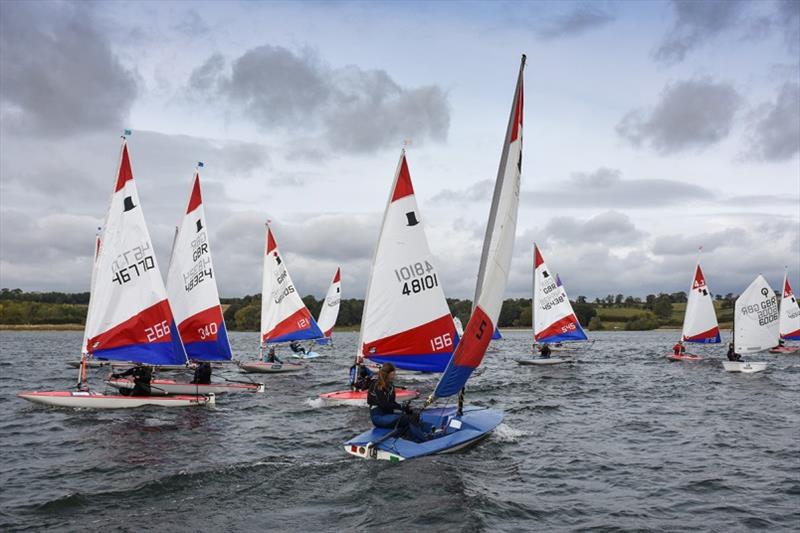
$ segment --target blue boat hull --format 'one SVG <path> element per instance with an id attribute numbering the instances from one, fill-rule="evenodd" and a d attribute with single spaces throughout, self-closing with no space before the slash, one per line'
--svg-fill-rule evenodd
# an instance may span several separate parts
<path id="1" fill-rule="evenodd" d="M 501 423 L 503 416 L 500 411 L 473 407 L 465 408 L 462 416 L 457 416 L 455 407 L 426 409 L 422 414 L 423 421 L 431 424 L 437 428 L 445 427 L 434 439 L 419 443 L 400 438 L 390 438 L 376 446 L 368 446 L 390 433 L 390 429 L 374 428 L 361 434 L 345 443 L 345 451 L 359 458 L 398 461 L 436 454 L 453 452 L 470 445 L 486 436 Z"/>

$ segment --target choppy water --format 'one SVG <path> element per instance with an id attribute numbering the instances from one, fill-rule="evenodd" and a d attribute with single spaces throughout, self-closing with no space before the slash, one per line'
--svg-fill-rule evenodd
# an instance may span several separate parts
<path id="1" fill-rule="evenodd" d="M 15 397 L 18 390 L 68 388 L 76 378 L 63 362 L 79 353 L 80 332 L 2 332 L 0 366 L 0 530 L 135 531 L 151 528 L 173 531 L 355 530 L 436 531 L 574 531 L 797 530 L 800 526 L 800 356 L 759 356 L 771 363 L 766 373 L 750 375 L 724 373 L 720 364 L 724 347 L 694 348 L 712 358 L 700 363 L 669 363 L 662 357 L 674 340 L 675 332 L 601 333 L 575 366 L 520 367 L 513 361 L 528 350 L 529 336 L 509 331 L 505 340 L 493 344 L 481 373 L 470 382 L 467 402 L 504 409 L 505 421 L 490 438 L 466 452 L 393 464 L 362 461 L 345 455 L 340 444 L 370 426 L 365 409 L 320 407 L 317 394 L 342 388 L 358 336 L 339 333 L 336 347 L 311 364 L 307 375 L 257 376 L 267 383 L 267 393 L 218 396 L 217 408 L 145 408 L 117 411 L 76 411 L 36 406 Z M 233 350 L 241 360 L 254 352 L 258 334 L 232 333 Z M 428 393 L 435 378 L 411 374 L 398 380 Z M 102 370 L 92 380 L 99 387 Z"/>

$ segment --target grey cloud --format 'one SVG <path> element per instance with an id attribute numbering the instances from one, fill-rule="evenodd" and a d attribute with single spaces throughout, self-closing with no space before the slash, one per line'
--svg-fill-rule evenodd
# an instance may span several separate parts
<path id="1" fill-rule="evenodd" d="M 593 29 L 601 27 L 608 24 L 614 20 L 614 16 L 597 5 L 587 4 L 578 5 L 569 12 L 556 17 L 548 21 L 535 31 L 538 37 L 544 40 L 549 40 L 564 37 L 577 36 Z"/>
<path id="2" fill-rule="evenodd" d="M 752 145 L 747 152 L 747 156 L 754 159 L 766 161 L 783 161 L 791 158 L 800 152 L 800 85 L 793 83 L 787 83 L 782 86 L 774 102 L 766 103 L 760 106 L 752 113 L 751 122 L 751 141 Z"/>
<path id="3" fill-rule="evenodd" d="M 547 224 L 543 231 L 550 241 L 565 243 L 585 243 L 630 246 L 641 240 L 645 234 L 636 228 L 627 215 L 614 211 L 609 211 L 584 220 L 568 217 L 555 217 Z"/>
<path id="4" fill-rule="evenodd" d="M 480 201 L 492 195 L 494 187 L 494 180 L 483 180 L 477 182 L 463 190 L 457 190 L 445 189 L 436 194 L 432 199 L 433 202 L 443 201 L 446 202 L 463 203 Z"/>
<path id="5" fill-rule="evenodd" d="M 731 197 L 725 200 L 725 203 L 732 206 L 745 206 L 750 207 L 755 206 L 800 205 L 800 197 L 788 195 L 746 195 Z"/>
<path id="6" fill-rule="evenodd" d="M 233 61 L 229 75 L 223 72 L 224 58 L 215 54 L 192 73 L 188 84 L 191 90 L 205 90 L 209 96 L 222 97 L 245 117 L 263 129 L 270 130 L 280 127 L 294 132 L 319 134 L 329 148 L 354 153 L 367 153 L 409 137 L 422 144 L 428 140 L 440 141 L 446 139 L 450 118 L 446 92 L 434 85 L 411 88 L 403 88 L 383 70 L 363 70 L 355 66 L 332 68 L 323 63 L 315 53 L 307 49 L 297 53 L 279 46 L 264 45 L 250 50 Z"/>
<path id="7" fill-rule="evenodd" d="M 747 244 L 747 233 L 741 228 L 729 228 L 721 231 L 697 234 L 689 236 L 683 235 L 666 235 L 657 237 L 654 241 L 652 250 L 655 255 L 689 255 L 696 254 L 698 247 L 702 246 L 704 252 L 711 252 L 721 247 L 732 246 L 741 246 Z"/>
<path id="8" fill-rule="evenodd" d="M 682 61 L 688 52 L 712 38 L 729 29 L 739 21 L 743 9 L 746 5 L 743 0 L 673 0 L 672 5 L 675 15 L 675 22 L 654 53 L 654 59 L 664 64 L 673 64 Z"/>
<path id="9" fill-rule="evenodd" d="M 735 115 L 742 105 L 742 99 L 738 93 L 731 85 L 706 79 L 684 81 L 666 86 L 661 95 L 661 99 L 652 111 L 634 110 L 625 115 L 616 127 L 617 133 L 637 147 L 647 144 L 663 155 L 689 150 L 701 150 L 721 141 L 730 133 Z"/>
<path id="10" fill-rule="evenodd" d="M 0 69 L 3 79 L 0 94 L 3 126 L 11 131 L 53 136 L 123 127 L 137 92 L 135 76 L 121 65 L 111 50 L 109 40 L 96 27 L 91 4 L 64 2 L 3 2 L 0 20 Z"/>
<path id="11" fill-rule="evenodd" d="M 646 208 L 672 205 L 702 199 L 706 200 L 717 196 L 712 191 L 696 185 L 679 181 L 662 179 L 622 179 L 620 170 L 607 168 L 600 168 L 595 171 L 587 173 L 579 172 L 573 173 L 568 179 L 542 190 L 523 190 L 521 194 L 521 208 L 544 205 L 557 206 L 564 208 L 606 207 L 615 208 Z M 457 203 L 477 202 L 491 197 L 494 182 L 488 180 L 477 182 L 463 190 L 453 190 L 445 189 L 434 196 L 433 200 Z"/>
<path id="12" fill-rule="evenodd" d="M 190 8 L 182 17 L 178 23 L 173 26 L 175 30 L 189 37 L 200 37 L 209 33 L 211 29 L 209 26 L 196 10 Z"/>
<path id="13" fill-rule="evenodd" d="M 783 33 L 785 42 L 789 51 L 796 55 L 800 50 L 800 3 L 796 0 L 779 0 L 776 20 Z"/>

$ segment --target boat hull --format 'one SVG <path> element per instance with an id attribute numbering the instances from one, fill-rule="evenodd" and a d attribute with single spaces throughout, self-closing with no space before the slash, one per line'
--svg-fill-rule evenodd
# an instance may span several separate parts
<path id="1" fill-rule="evenodd" d="M 673 361 L 698 361 L 703 359 L 701 356 L 693 354 L 686 353 L 678 355 L 672 353 L 665 356 L 668 360 Z"/>
<path id="2" fill-rule="evenodd" d="M 311 351 L 308 352 L 304 354 L 295 353 L 292 353 L 290 357 L 303 360 L 313 359 L 321 356 L 321 354 L 317 352 Z"/>
<path id="3" fill-rule="evenodd" d="M 754 373 L 764 371 L 768 363 L 764 362 L 734 361 L 723 361 L 724 369 L 729 372 Z"/>
<path id="4" fill-rule="evenodd" d="M 320 394 L 320 398 L 328 405 L 367 406 L 367 391 L 356 391 L 344 390 L 328 393 Z M 418 391 L 401 388 L 394 388 L 397 402 L 414 399 L 420 395 Z"/>
<path id="5" fill-rule="evenodd" d="M 177 382 L 173 380 L 156 379 L 151 381 L 151 393 L 154 395 L 180 394 L 187 395 L 197 395 L 218 394 L 236 392 L 263 392 L 265 387 L 260 383 L 226 383 L 194 384 L 186 382 Z M 124 378 L 114 378 L 106 380 L 107 384 L 118 389 L 131 389 L 135 386 L 133 380 Z"/>
<path id="6" fill-rule="evenodd" d="M 94 392 L 68 391 L 27 391 L 18 393 L 17 396 L 34 403 L 51 406 L 75 408 L 109 409 L 132 408 L 147 406 L 176 407 L 183 407 L 196 405 L 201 406 L 215 406 L 215 396 L 211 394 L 207 396 L 189 395 L 165 396 L 150 396 L 138 397 L 118 395 L 110 395 Z"/>
<path id="7" fill-rule="evenodd" d="M 575 359 L 567 358 L 550 357 L 545 359 L 541 358 L 535 359 L 531 359 L 517 360 L 517 364 L 528 366 L 542 366 L 562 364 L 569 363 L 573 363 Z"/>
<path id="8" fill-rule="evenodd" d="M 244 372 L 251 373 L 284 373 L 301 371 L 306 369 L 305 365 L 297 363 L 273 363 L 258 361 L 254 361 L 250 362 L 246 362 L 239 365 Z"/>
<path id="9" fill-rule="evenodd" d="M 796 353 L 800 354 L 800 346 L 783 346 L 781 347 L 776 347 L 769 349 L 769 353 L 782 354 L 791 354 Z"/>
<path id="10" fill-rule="evenodd" d="M 421 443 L 417 443 L 401 438 L 390 438 L 376 445 L 372 444 L 388 434 L 392 430 L 380 428 L 374 428 L 344 443 L 344 449 L 348 454 L 364 459 L 373 459 L 395 461 L 401 461 L 430 455 L 456 452 L 473 444 L 489 435 L 502 421 L 503 416 L 500 411 L 478 408 L 466 408 L 461 416 L 457 416 L 455 407 L 427 409 L 421 414 L 423 421 L 439 426 L 443 421 L 445 429 L 437 437 Z"/>

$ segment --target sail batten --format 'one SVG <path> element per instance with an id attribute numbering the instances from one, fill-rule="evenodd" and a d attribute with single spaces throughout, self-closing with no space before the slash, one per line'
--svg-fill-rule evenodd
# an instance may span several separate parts
<path id="1" fill-rule="evenodd" d="M 391 362 L 398 368 L 440 373 L 447 364 L 457 340 L 454 323 L 446 302 L 439 275 L 425 235 L 424 220 L 417 205 L 405 151 L 402 150 L 393 181 L 373 259 L 364 307 L 359 345 L 359 355 L 381 363 Z"/>
<path id="2" fill-rule="evenodd" d="M 438 383 L 430 400 L 452 396 L 461 391 L 468 379 L 481 362 L 496 327 L 509 274 L 516 230 L 521 175 L 523 116 L 523 73 L 526 59 L 523 54 L 501 157 L 483 246 L 472 314 L 464 330 L 464 334 Z"/>
<path id="3" fill-rule="evenodd" d="M 202 198 L 199 172 L 195 172 L 185 213 L 175 235 L 167 278 L 167 290 L 176 320 L 188 357 L 194 360 L 232 360 L 232 353 L 220 303 Z"/>

